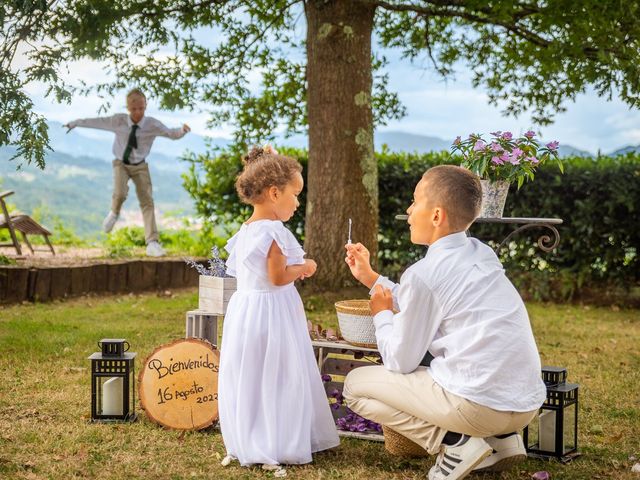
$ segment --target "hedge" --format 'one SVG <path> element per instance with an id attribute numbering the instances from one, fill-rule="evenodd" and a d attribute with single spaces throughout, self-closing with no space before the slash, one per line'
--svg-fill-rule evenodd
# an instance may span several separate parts
<path id="1" fill-rule="evenodd" d="M 535 243 L 544 230 L 524 231 L 513 237 L 508 247 L 501 250 L 501 259 L 510 277 L 526 296 L 542 300 L 580 299 L 598 292 L 599 300 L 619 301 L 618 293 L 629 299 L 628 294 L 640 289 L 640 259 L 637 254 L 640 243 L 639 215 L 640 203 L 640 155 L 629 154 L 625 156 L 592 158 L 572 157 L 565 159 L 565 173 L 561 174 L 553 164 L 539 169 L 533 182 L 527 183 L 519 190 L 512 185 L 503 216 L 524 217 L 559 217 L 565 222 L 558 228 L 561 237 L 559 247 L 549 254 L 539 250 Z M 410 244 L 407 226 L 393 217 L 404 212 L 411 201 L 414 187 L 425 170 L 435 165 L 458 162 L 446 152 L 424 154 L 390 153 L 378 153 L 380 202 L 379 264 L 383 273 L 396 277 L 408 265 L 424 255 L 426 248 Z M 234 180 L 241 167 L 238 157 L 226 152 L 222 152 L 214 158 L 192 157 L 193 167 L 184 177 L 185 187 L 194 199 L 198 213 L 217 224 L 226 226 L 229 234 L 250 211 L 239 202 L 233 187 Z M 472 234 L 492 244 L 503 239 L 515 227 L 500 225 L 473 225 Z M 300 197 L 301 207 L 288 224 L 303 240 L 305 195 Z M 306 168 L 307 154 L 302 150 L 282 149 L 283 153 L 297 157 Z"/>

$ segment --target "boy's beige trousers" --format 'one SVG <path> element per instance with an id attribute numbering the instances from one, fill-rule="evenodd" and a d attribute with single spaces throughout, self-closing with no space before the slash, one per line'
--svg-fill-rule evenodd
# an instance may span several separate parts
<path id="1" fill-rule="evenodd" d="M 449 431 L 482 438 L 518 431 L 529 423 L 534 417 L 538 410 L 527 412 L 512 412 L 498 411 L 478 404 L 446 391 L 433 380 L 426 367 L 420 367 L 414 372 L 407 374 L 392 372 L 382 366 L 358 367 L 347 374 L 343 393 L 348 407 L 361 416 L 390 428 L 426 449 L 431 455 L 439 452 L 443 437 Z"/>
<path id="2" fill-rule="evenodd" d="M 121 207 L 127 197 L 128 191 L 128 180 L 132 179 L 136 189 L 136 192 L 143 217 L 145 233 L 145 240 L 147 244 L 154 241 L 158 241 L 158 232 L 156 224 L 153 199 L 152 194 L 152 185 L 148 165 L 146 161 L 136 165 L 126 165 L 120 160 L 113 160 L 114 187 L 112 198 L 112 204 L 111 211 L 117 215 L 120 214 Z"/>

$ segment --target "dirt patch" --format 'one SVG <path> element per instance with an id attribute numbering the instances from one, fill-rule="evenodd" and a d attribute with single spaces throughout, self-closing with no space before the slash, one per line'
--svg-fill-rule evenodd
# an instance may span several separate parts
<path id="1" fill-rule="evenodd" d="M 15 266 L 36 267 L 61 267 L 84 266 L 99 264 L 119 263 L 123 261 L 142 260 L 150 260 L 156 258 L 146 256 L 144 247 L 133 248 L 128 252 L 132 254 L 125 257 L 112 258 L 107 256 L 107 251 L 102 247 L 85 248 L 58 246 L 54 245 L 55 255 L 52 255 L 48 249 L 45 251 L 42 246 L 37 246 L 34 255 L 27 249 L 23 249 L 23 255 L 20 256 L 16 255 L 15 249 L 11 247 L 0 247 L 0 256 L 6 256 Z M 168 255 L 161 258 L 172 259 L 182 259 L 183 255 Z"/>

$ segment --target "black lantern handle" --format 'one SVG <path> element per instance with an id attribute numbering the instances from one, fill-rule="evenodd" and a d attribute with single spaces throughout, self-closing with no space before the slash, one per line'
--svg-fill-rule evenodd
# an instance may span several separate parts
<path id="1" fill-rule="evenodd" d="M 124 351 L 125 352 L 129 350 L 130 349 L 130 345 L 128 341 L 125 341 L 123 342 L 125 346 Z"/>

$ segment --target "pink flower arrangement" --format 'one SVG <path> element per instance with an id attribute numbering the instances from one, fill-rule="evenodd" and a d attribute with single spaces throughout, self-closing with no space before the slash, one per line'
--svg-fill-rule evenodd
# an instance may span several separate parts
<path id="1" fill-rule="evenodd" d="M 460 153 L 462 157 L 461 165 L 477 174 L 480 178 L 493 181 L 504 180 L 510 183 L 517 182 L 519 189 L 525 181 L 534 179 L 534 173 L 537 168 L 548 161 L 556 162 L 561 172 L 563 172 L 563 164 L 558 155 L 558 141 L 552 141 L 541 147 L 536 138 L 535 132 L 529 130 L 516 139 L 511 132 L 496 131 L 491 133 L 492 138 L 489 142 L 485 141 L 480 134 L 472 134 L 465 140 L 458 136 L 451 147 L 452 153 Z"/>

